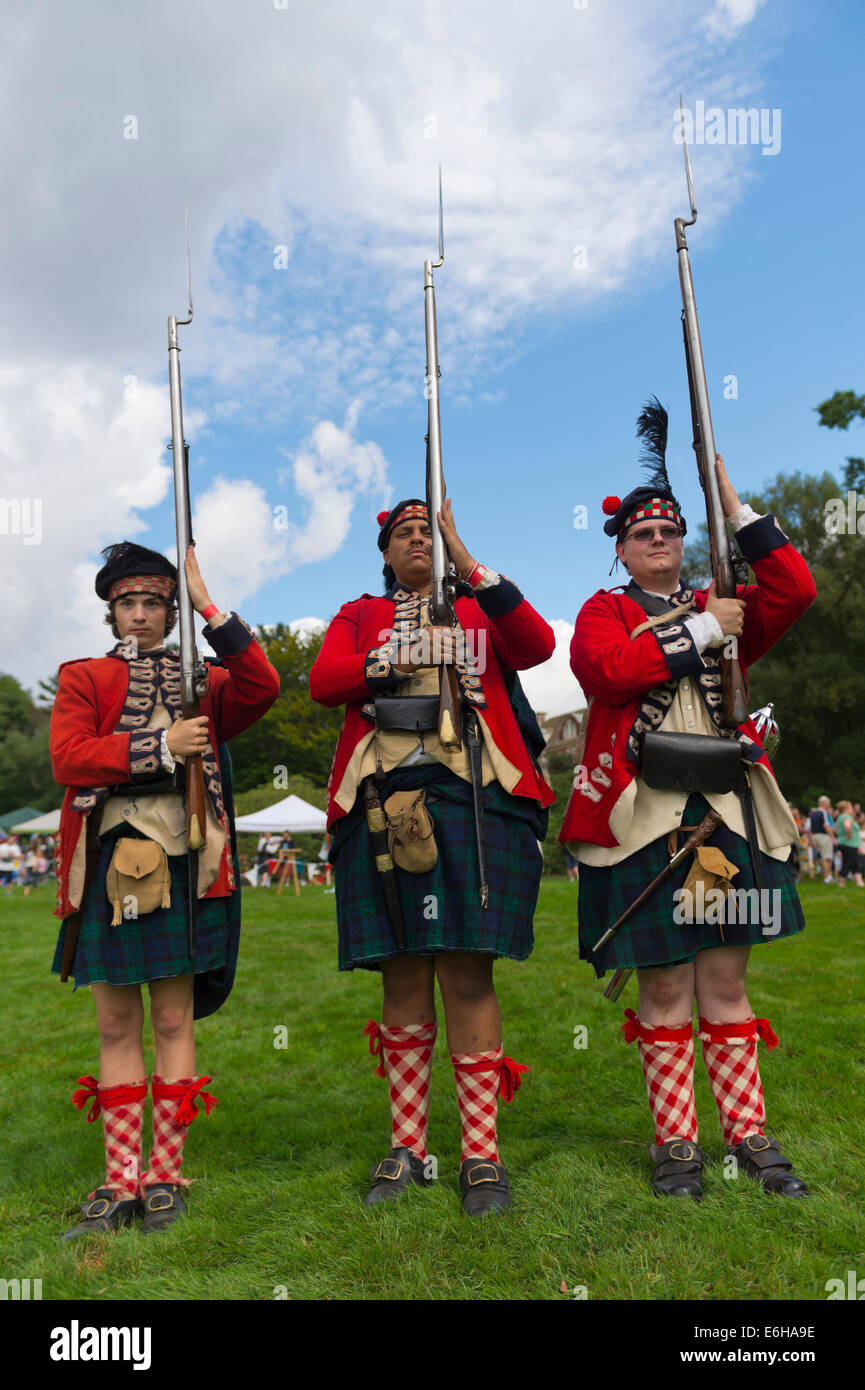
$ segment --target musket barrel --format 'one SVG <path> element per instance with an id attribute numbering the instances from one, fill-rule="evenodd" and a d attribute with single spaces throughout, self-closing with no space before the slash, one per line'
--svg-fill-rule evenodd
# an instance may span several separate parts
<path id="1" fill-rule="evenodd" d="M 685 320 L 685 329 L 691 366 L 696 408 L 699 422 L 702 451 L 701 471 L 708 504 L 711 509 L 719 548 L 718 559 L 727 596 L 735 593 L 735 583 L 727 531 L 726 518 L 721 501 L 715 466 L 716 452 L 693 282 L 688 251 L 681 219 L 675 219 L 678 267 Z"/>
<path id="2" fill-rule="evenodd" d="M 187 585 L 184 560 L 190 541 L 190 504 L 183 424 L 179 348 L 176 315 L 168 317 L 170 406 L 175 505 L 178 580 L 177 589 L 181 666 L 182 697 L 184 708 L 190 707 L 195 701 L 195 669 L 197 662 L 195 643 L 193 608 Z"/>

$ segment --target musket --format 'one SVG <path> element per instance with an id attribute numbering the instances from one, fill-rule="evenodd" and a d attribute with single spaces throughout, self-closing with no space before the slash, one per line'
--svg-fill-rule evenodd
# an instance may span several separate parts
<path id="1" fill-rule="evenodd" d="M 693 430 L 693 445 L 705 498 L 712 572 L 717 597 L 736 598 L 736 581 L 725 514 L 721 501 L 715 465 L 716 454 L 704 361 L 685 228 L 696 223 L 697 213 L 689 155 L 682 121 L 682 141 L 691 212 L 690 219 L 674 218 L 678 265 L 683 307 L 682 320 Z M 746 690 L 737 658 L 726 650 L 726 644 L 719 652 L 722 692 L 722 717 L 726 728 L 739 727 L 747 717 Z M 680 95 L 680 113 L 684 113 Z"/>
<path id="2" fill-rule="evenodd" d="M 184 438 L 179 353 L 178 326 L 191 323 L 193 316 L 189 227 L 189 205 L 186 201 L 186 233 L 188 318 L 178 320 L 173 314 L 168 317 L 168 345 L 171 429 L 177 549 L 177 596 L 180 636 L 180 662 L 182 714 L 184 719 L 199 717 L 200 703 L 208 688 L 208 672 L 195 644 L 193 609 L 185 574 L 185 559 L 189 545 L 193 544 L 188 469 L 188 447 Z M 187 825 L 188 904 L 188 941 L 190 958 L 195 957 L 197 938 L 197 914 L 198 852 L 204 847 L 206 838 L 206 799 L 201 754 L 187 756 L 185 762 L 185 790 Z"/>
<path id="3" fill-rule="evenodd" d="M 458 577 L 456 569 L 448 554 L 437 517 L 446 496 L 442 461 L 436 309 L 433 270 L 440 267 L 444 261 L 441 169 L 439 165 L 439 239 L 437 260 L 426 259 L 424 263 L 426 362 L 426 392 L 428 403 L 428 426 L 426 440 L 426 500 L 432 543 L 432 583 L 430 599 L 430 618 L 435 625 L 457 628 L 454 602 Z M 443 747 L 460 749 L 461 745 L 459 690 L 455 666 L 448 662 L 440 667 L 439 739 Z"/>
<path id="4" fill-rule="evenodd" d="M 638 908 L 646 901 L 686 856 L 703 843 L 723 821 L 718 811 L 710 810 L 697 827 L 688 837 L 681 849 L 675 852 L 662 870 L 625 910 L 613 925 L 606 930 L 592 949 L 596 953 Z"/>

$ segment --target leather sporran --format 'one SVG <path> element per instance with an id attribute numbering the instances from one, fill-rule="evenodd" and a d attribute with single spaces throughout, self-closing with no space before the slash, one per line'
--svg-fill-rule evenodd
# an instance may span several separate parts
<path id="1" fill-rule="evenodd" d="M 170 873 L 167 855 L 161 845 L 149 839 L 124 837 L 118 839 L 106 876 L 106 893 L 114 908 L 111 926 L 120 926 L 123 921 L 122 904 L 129 898 L 133 899 L 134 912 L 129 914 L 134 920 L 161 907 L 170 907 Z"/>
<path id="2" fill-rule="evenodd" d="M 395 866 L 411 873 L 424 873 L 432 869 L 437 862 L 438 852 L 434 834 L 434 825 L 425 801 L 426 792 L 413 790 L 394 793 L 383 803 L 387 821 L 388 843 L 391 856 Z"/>

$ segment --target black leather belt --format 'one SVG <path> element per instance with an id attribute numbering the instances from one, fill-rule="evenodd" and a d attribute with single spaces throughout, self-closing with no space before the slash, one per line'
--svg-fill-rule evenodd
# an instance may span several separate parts
<path id="1" fill-rule="evenodd" d="M 378 731 L 393 730 L 406 730 L 416 732 L 429 731 L 438 727 L 439 713 L 439 695 L 428 696 L 382 696 L 375 699 L 375 722 Z"/>
<path id="2" fill-rule="evenodd" d="M 167 793 L 182 793 L 185 789 L 185 777 L 184 768 L 178 763 L 172 773 L 163 773 L 150 780 L 112 786 L 108 789 L 110 795 L 131 796 L 148 796 Z"/>

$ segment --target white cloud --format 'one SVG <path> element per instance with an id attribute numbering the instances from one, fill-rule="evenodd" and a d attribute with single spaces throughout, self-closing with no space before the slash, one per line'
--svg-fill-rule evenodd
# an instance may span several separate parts
<path id="1" fill-rule="evenodd" d="M 704 18 L 704 28 L 711 34 L 726 38 L 733 35 L 746 24 L 750 23 L 759 8 L 764 4 L 766 0 L 714 0 L 713 10 Z"/>
<path id="2" fill-rule="evenodd" d="M 671 216 L 684 208 L 681 158 L 672 138 L 679 73 L 689 72 L 689 96 L 741 102 L 754 88 L 753 58 L 738 44 L 719 68 L 717 33 L 707 37 L 686 6 L 648 7 L 640 0 L 578 10 L 557 0 L 526 6 L 514 0 L 439 0 L 419 6 L 379 0 L 373 11 L 346 0 L 279 10 L 227 0 L 155 0 L 146 6 L 95 0 L 85 8 L 31 5 L 5 26 L 0 112 L 13 136 L 0 148 L 0 182 L 14 192 L 13 211 L 0 220 L 0 425 L 1 495 L 43 498 L 45 538 L 37 547 L 0 535 L 8 591 L 15 596 L 17 622 L 7 626 L 3 663 L 29 682 L 105 637 L 82 607 L 98 547 L 126 535 L 146 539 L 146 516 L 168 489 L 165 315 L 184 307 L 183 201 L 191 195 L 196 316 L 182 343 L 189 436 L 204 417 L 283 424 L 296 517 L 281 534 L 267 523 L 273 500 L 258 479 L 218 479 L 194 506 L 209 579 L 234 601 L 289 569 L 339 551 L 359 497 L 380 505 L 388 486 L 385 459 L 376 443 L 355 439 L 358 400 L 370 415 L 412 398 L 423 411 L 422 261 L 436 246 L 435 168 L 444 164 L 446 260 L 438 279 L 443 390 L 453 400 L 495 390 L 494 371 L 518 350 L 521 332 L 535 315 L 560 316 L 647 279 L 672 249 Z M 697 169 L 701 214 L 717 227 L 741 195 L 752 166 L 745 149 L 716 147 Z M 712 14 L 739 33 L 756 11 L 756 0 L 719 0 Z M 290 248 L 286 270 L 273 268 L 276 244 Z M 574 246 L 587 246 L 588 268 L 574 269 Z M 123 139 L 127 115 L 137 117 L 137 140 Z"/>
<path id="3" fill-rule="evenodd" d="M 520 679 L 528 699 L 534 710 L 551 715 L 556 715 L 586 707 L 586 698 L 570 668 L 570 645 L 574 630 L 574 624 L 562 619 L 550 619 L 550 624 L 556 636 L 556 648 L 552 657 L 541 665 L 520 673 Z"/>
<path id="4" fill-rule="evenodd" d="M 2 666 L 30 685 L 51 672 L 61 661 L 108 649 L 114 640 L 102 622 L 102 609 L 92 590 L 100 548 L 122 538 L 137 538 L 146 544 L 141 508 L 156 506 L 167 494 L 170 472 L 163 449 L 168 417 L 165 393 L 145 384 L 125 396 L 120 379 L 93 364 L 58 369 L 47 377 L 33 377 L 25 368 L 0 368 L 0 473 L 3 495 L 39 500 L 43 512 L 40 544 L 28 545 L 22 535 L 0 534 L 3 581 L 9 607 L 4 633 Z"/>
<path id="5" fill-rule="evenodd" d="M 342 428 L 326 419 L 315 426 L 307 446 L 294 454 L 290 467 L 279 474 L 279 483 L 290 483 L 306 509 L 306 517 L 300 525 L 287 520 L 286 526 L 292 566 L 328 558 L 341 548 L 348 532 L 355 500 L 362 495 L 382 503 L 388 492 L 387 463 L 379 446 L 371 441 L 360 443 L 353 437 L 361 404 L 355 400 L 350 404 Z"/>

